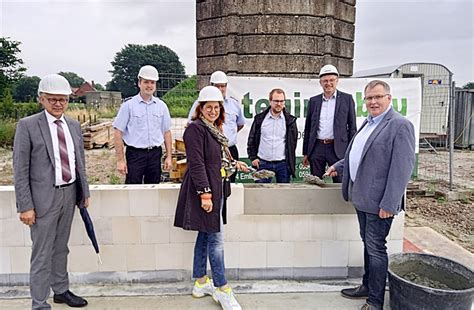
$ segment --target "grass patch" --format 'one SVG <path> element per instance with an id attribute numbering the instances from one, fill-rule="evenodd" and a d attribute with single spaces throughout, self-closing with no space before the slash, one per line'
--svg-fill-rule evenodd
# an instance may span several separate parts
<path id="1" fill-rule="evenodd" d="M 13 142 L 16 128 L 16 121 L 15 121 L 11 119 L 2 119 L 0 123 L 0 145 L 1 147 L 10 148 L 13 146 Z"/>
<path id="2" fill-rule="evenodd" d="M 186 118 L 192 105 L 198 96 L 197 85 L 197 76 L 194 75 L 184 80 L 177 85 L 169 91 L 163 96 L 163 99 L 166 103 L 170 112 L 171 117 L 182 117 Z"/>

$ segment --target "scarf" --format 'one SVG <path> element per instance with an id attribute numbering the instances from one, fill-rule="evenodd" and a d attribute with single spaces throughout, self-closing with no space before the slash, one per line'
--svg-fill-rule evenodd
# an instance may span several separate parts
<path id="1" fill-rule="evenodd" d="M 215 124 L 210 122 L 201 114 L 200 118 L 213 137 L 216 139 L 221 146 L 222 156 L 222 166 L 226 173 L 225 178 L 228 179 L 236 170 L 236 162 L 233 158 L 228 147 L 228 139 L 219 128 L 215 126 Z"/>

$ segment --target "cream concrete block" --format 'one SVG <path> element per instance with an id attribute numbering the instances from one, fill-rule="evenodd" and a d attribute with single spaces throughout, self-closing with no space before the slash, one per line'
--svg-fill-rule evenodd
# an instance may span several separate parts
<path id="1" fill-rule="evenodd" d="M 242 184 L 231 184 L 231 194 L 227 199 L 227 215 L 240 215 L 244 213 L 244 188 Z"/>
<path id="2" fill-rule="evenodd" d="M 256 241 L 281 241 L 281 215 L 261 215 L 259 216 L 255 216 L 256 230 Z"/>
<path id="3" fill-rule="evenodd" d="M 197 233 L 196 231 L 185 230 L 181 228 L 177 227 L 174 227 L 174 219 L 170 218 L 169 229 L 169 235 L 170 243 L 192 243 L 196 241 Z"/>
<path id="4" fill-rule="evenodd" d="M 111 216 L 115 217 L 122 216 L 130 216 L 129 199 L 129 190 L 125 189 L 115 189 L 113 190 L 102 190 L 100 195 L 101 199 L 100 200 L 101 216 Z"/>
<path id="5" fill-rule="evenodd" d="M 281 239 L 284 241 L 308 241 L 312 239 L 312 238 L 313 215 L 281 215 Z"/>
<path id="6" fill-rule="evenodd" d="M 224 250 L 225 264 L 226 268 L 239 268 L 240 266 L 240 246 L 239 242 L 225 242 L 224 245 Z"/>
<path id="7" fill-rule="evenodd" d="M 155 246 L 153 245 L 126 245 L 127 269 L 129 271 L 135 271 L 154 270 L 156 269 Z"/>
<path id="8" fill-rule="evenodd" d="M 11 263 L 11 272 L 14 273 L 29 273 L 30 267 L 31 247 L 11 247 L 10 249 Z"/>
<path id="9" fill-rule="evenodd" d="M 179 191 L 179 188 L 163 189 L 160 188 L 159 199 L 159 216 L 164 217 L 174 217 L 176 209 Z"/>
<path id="10" fill-rule="evenodd" d="M 352 214 L 348 214 L 346 215 L 334 215 L 335 222 L 336 226 L 336 240 L 360 240 L 359 225 L 358 220 L 356 215 Z"/>
<path id="11" fill-rule="evenodd" d="M 137 244 L 141 243 L 140 236 L 141 235 L 139 221 L 137 218 L 129 217 L 113 217 L 112 220 L 113 244 L 117 245 L 128 244 Z"/>
<path id="12" fill-rule="evenodd" d="M 360 241 L 349 241 L 349 266 L 353 267 L 357 267 L 365 265 L 364 264 L 364 250 L 363 243 L 360 239 Z"/>
<path id="13" fill-rule="evenodd" d="M 194 248 L 195 244 L 194 242 L 192 243 L 183 243 L 183 261 L 182 259 L 183 265 L 183 269 L 192 269 L 194 257 Z"/>
<path id="14" fill-rule="evenodd" d="M 8 247 L 0 247 L 0 274 L 9 274 L 12 272 L 11 269 L 11 263 L 10 248 Z"/>
<path id="15" fill-rule="evenodd" d="M 24 235 L 24 224 L 20 222 L 19 218 L 15 218 L 11 219 L 4 219 L 0 220 L 0 246 L 25 246 Z"/>
<path id="16" fill-rule="evenodd" d="M 294 242 L 294 254 L 293 261 L 294 267 L 321 267 L 321 241 L 304 241 L 302 242 Z"/>
<path id="17" fill-rule="evenodd" d="M 291 242 L 267 242 L 267 267 L 271 268 L 274 267 L 293 267 L 294 263 L 293 259 L 294 255 L 294 244 Z"/>
<path id="18" fill-rule="evenodd" d="M 70 246 L 69 248 L 70 252 L 68 256 L 68 270 L 71 272 L 97 272 L 99 269 L 99 262 L 96 254 L 93 247 L 86 245 L 80 246 Z"/>
<path id="19" fill-rule="evenodd" d="M 112 223 L 113 217 L 99 217 L 101 218 L 93 219 L 94 228 L 97 240 L 98 240 L 99 246 L 102 245 L 110 245 L 114 244 L 113 235 L 113 228 Z M 84 237 L 85 243 L 89 244 L 88 237 L 86 237 L 88 236 Z"/>
<path id="20" fill-rule="evenodd" d="M 183 243 L 175 243 L 171 244 L 159 244 L 155 245 L 156 261 L 156 270 L 182 269 L 191 269 L 192 265 L 185 266 L 183 262 L 184 252 L 183 247 Z"/>
<path id="21" fill-rule="evenodd" d="M 336 227 L 334 217 L 333 215 L 311 215 L 312 222 L 311 227 L 311 240 L 335 240 L 336 234 Z"/>
<path id="22" fill-rule="evenodd" d="M 394 218 L 391 227 L 389 235 L 387 239 L 394 240 L 402 240 L 404 236 L 404 230 L 405 212 L 401 212 L 396 216 Z"/>
<path id="23" fill-rule="evenodd" d="M 388 255 L 394 254 L 397 253 L 402 253 L 403 251 L 403 240 L 388 240 L 387 243 L 387 251 Z"/>
<path id="24" fill-rule="evenodd" d="M 31 234 L 30 236 L 31 231 L 29 226 L 25 225 L 23 225 L 23 229 L 24 243 L 25 246 L 30 246 L 32 245 Z"/>
<path id="25" fill-rule="evenodd" d="M 88 208 L 88 211 L 90 216 L 93 221 L 98 218 L 101 217 L 101 211 L 104 207 L 101 198 L 101 191 L 99 190 L 90 189 L 90 195 L 91 193 L 90 200 L 90 204 Z"/>
<path id="26" fill-rule="evenodd" d="M 83 222 L 79 215 L 79 218 L 76 215 L 73 221 L 71 228 L 71 232 L 69 240 L 69 245 L 73 246 L 78 245 L 85 245 L 85 238 L 87 238 L 87 235 L 85 227 Z"/>
<path id="27" fill-rule="evenodd" d="M 239 253 L 240 267 L 243 268 L 263 268 L 267 267 L 267 249 L 266 251 L 267 243 L 265 242 L 240 242 L 240 249 Z"/>
<path id="28" fill-rule="evenodd" d="M 162 218 L 158 217 L 150 217 L 146 218 L 142 217 L 138 218 L 140 222 L 141 236 L 141 240 L 142 244 L 170 243 L 170 219 L 166 217 Z"/>
<path id="29" fill-rule="evenodd" d="M 130 207 L 130 212 L 131 216 L 157 216 L 159 213 L 159 190 L 155 188 L 149 189 L 135 189 L 129 191 Z"/>
<path id="30" fill-rule="evenodd" d="M 226 241 L 236 242 L 239 241 L 255 241 L 257 233 L 257 226 L 255 216 L 242 215 L 240 216 L 235 216 L 229 219 L 228 224 L 224 226 L 225 238 Z"/>
<path id="31" fill-rule="evenodd" d="M 101 266 L 99 263 L 99 271 L 127 271 L 127 265 L 126 246 L 105 245 L 100 247 L 100 255 L 103 263 Z"/>
<path id="32" fill-rule="evenodd" d="M 14 206 L 13 200 L 14 192 L 12 191 L 0 191 L 0 219 L 5 219 L 10 218 L 14 215 L 12 205 Z"/>
<path id="33" fill-rule="evenodd" d="M 322 267 L 347 267 L 349 259 L 349 241 L 322 241 Z"/>

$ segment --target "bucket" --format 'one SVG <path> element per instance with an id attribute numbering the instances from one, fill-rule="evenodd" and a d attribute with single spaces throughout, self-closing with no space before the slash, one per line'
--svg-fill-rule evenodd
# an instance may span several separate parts
<path id="1" fill-rule="evenodd" d="M 423 309 L 436 310 L 446 309 L 453 310 L 470 310 L 472 306 L 474 291 L 474 272 L 470 268 L 449 259 L 433 255 L 418 253 L 399 253 L 390 255 L 388 272 L 390 297 L 390 305 L 392 310 L 419 310 Z"/>

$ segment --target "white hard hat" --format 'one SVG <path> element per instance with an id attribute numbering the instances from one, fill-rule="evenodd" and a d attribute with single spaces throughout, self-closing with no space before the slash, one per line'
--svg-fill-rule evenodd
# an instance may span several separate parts
<path id="1" fill-rule="evenodd" d="M 158 81 L 159 79 L 159 77 L 158 72 L 156 68 L 150 65 L 146 65 L 141 67 L 138 74 L 138 78 L 142 78 L 147 80 Z"/>
<path id="2" fill-rule="evenodd" d="M 226 84 L 229 82 L 225 73 L 221 71 L 215 71 L 215 72 L 211 74 L 210 81 L 210 83 L 215 84 Z"/>
<path id="3" fill-rule="evenodd" d="M 217 87 L 213 86 L 205 86 L 207 87 L 202 88 L 200 92 L 199 93 L 198 102 L 218 101 L 223 102 L 223 97 L 221 92 Z"/>
<path id="4" fill-rule="evenodd" d="M 53 94 L 60 95 L 69 95 L 72 93 L 70 85 L 66 78 L 58 74 L 51 74 L 42 78 L 39 84 L 38 89 L 38 94 L 43 93 Z"/>
<path id="5" fill-rule="evenodd" d="M 319 73 L 319 76 L 320 78 L 325 75 L 330 74 L 334 74 L 338 76 L 339 76 L 339 73 L 337 69 L 334 65 L 329 64 L 322 67 Z"/>

